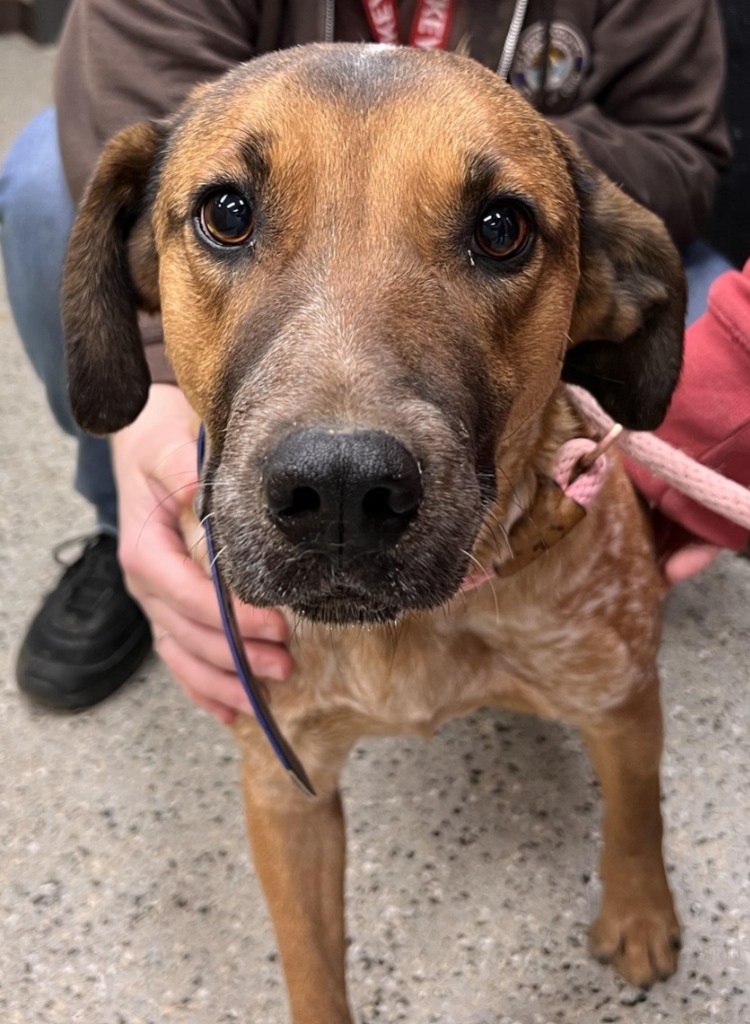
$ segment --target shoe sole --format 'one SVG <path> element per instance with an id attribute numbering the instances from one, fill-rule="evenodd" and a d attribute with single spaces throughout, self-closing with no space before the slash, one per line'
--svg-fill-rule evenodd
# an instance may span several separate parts
<path id="1" fill-rule="evenodd" d="M 94 706 L 104 700 L 125 684 L 143 662 L 152 648 L 151 632 L 147 628 L 135 632 L 128 642 L 106 660 L 81 670 L 81 686 L 71 691 L 61 688 L 59 680 L 51 676 L 49 663 L 30 655 L 22 646 L 15 669 L 20 691 L 33 700 L 47 707 L 69 711 L 82 710 Z"/>

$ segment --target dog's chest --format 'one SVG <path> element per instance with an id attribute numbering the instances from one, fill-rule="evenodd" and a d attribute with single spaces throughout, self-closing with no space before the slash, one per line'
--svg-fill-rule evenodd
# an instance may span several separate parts
<path id="1" fill-rule="evenodd" d="M 503 705 L 551 717 L 574 717 L 606 712 L 619 705 L 639 683 L 644 666 L 654 654 L 659 632 L 659 592 L 648 544 L 641 530 L 628 528 L 628 503 L 615 502 L 594 513 L 554 550 L 512 579 L 491 581 L 470 594 L 460 595 L 438 612 L 411 617 L 391 629 L 362 627 L 328 632 L 300 630 L 294 656 L 299 669 L 292 704 L 352 716 L 368 732 L 430 734 L 446 720 L 485 705 Z"/>
<path id="2" fill-rule="evenodd" d="M 540 603 L 496 600 L 491 596 L 478 610 L 467 608 L 456 616 L 435 616 L 429 623 L 413 622 L 390 635 L 354 633 L 336 637 L 327 654 L 316 653 L 314 667 L 300 651 L 302 704 L 356 719 L 365 732 L 376 734 L 414 733 L 430 736 L 443 722 L 482 706 L 501 705 L 550 717 L 606 710 L 619 704 L 637 681 L 629 643 L 602 615 L 606 594 L 595 607 L 592 597 L 583 598 L 579 609 Z"/>

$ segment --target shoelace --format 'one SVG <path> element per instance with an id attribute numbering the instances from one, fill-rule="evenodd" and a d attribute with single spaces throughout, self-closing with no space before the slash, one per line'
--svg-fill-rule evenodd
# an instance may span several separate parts
<path id="1" fill-rule="evenodd" d="M 70 611 L 84 615 L 90 615 L 101 601 L 102 593 L 102 577 L 96 570 L 98 563 L 92 549 L 102 540 L 99 535 L 86 534 L 68 538 L 53 548 L 53 557 L 58 564 L 64 567 L 69 589 L 65 603 L 66 608 Z M 62 555 L 67 551 L 79 545 L 83 545 L 78 556 L 69 561 Z"/>

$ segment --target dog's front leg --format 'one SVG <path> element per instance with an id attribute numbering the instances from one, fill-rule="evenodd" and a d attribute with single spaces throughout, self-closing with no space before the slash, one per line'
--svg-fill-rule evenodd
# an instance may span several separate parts
<path id="1" fill-rule="evenodd" d="M 277 765 L 259 765 L 259 758 L 265 761 L 265 740 L 258 734 L 250 744 L 244 744 L 243 784 L 248 830 L 256 869 L 267 901 L 276 934 L 288 991 L 292 1024 L 352 1024 L 346 993 L 345 970 L 344 895 L 345 831 L 341 800 L 335 782 L 326 789 L 314 772 L 310 774 L 319 795 L 313 799 L 300 793 Z M 297 748 L 304 761 L 305 750 Z"/>
<path id="2" fill-rule="evenodd" d="M 614 965 L 627 980 L 643 987 L 672 974 L 676 969 L 680 931 L 663 863 L 659 772 L 663 730 L 657 678 L 654 673 L 653 681 L 621 707 L 582 730 L 602 787 L 604 804 L 604 847 L 601 862 L 603 897 L 599 915 L 590 929 L 591 951 L 597 958 Z"/>

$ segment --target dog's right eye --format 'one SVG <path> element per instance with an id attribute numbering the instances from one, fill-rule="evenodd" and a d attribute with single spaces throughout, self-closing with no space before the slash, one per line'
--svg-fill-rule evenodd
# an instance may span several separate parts
<path id="1" fill-rule="evenodd" d="M 255 226 L 253 211 L 247 199 L 238 192 L 227 190 L 220 190 L 209 195 L 202 203 L 199 215 L 199 222 L 202 232 L 212 241 L 224 246 L 236 246 L 245 242 L 250 238 Z"/>

